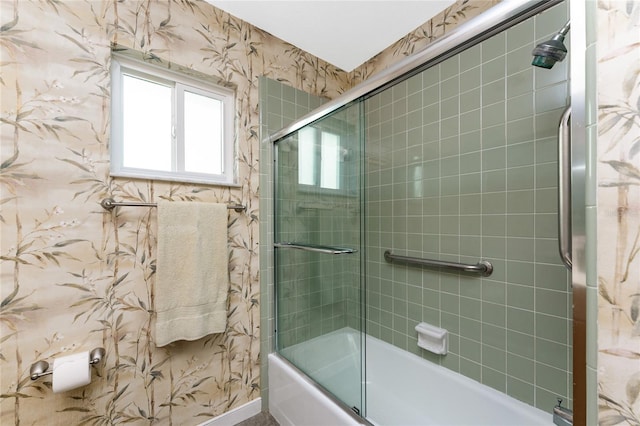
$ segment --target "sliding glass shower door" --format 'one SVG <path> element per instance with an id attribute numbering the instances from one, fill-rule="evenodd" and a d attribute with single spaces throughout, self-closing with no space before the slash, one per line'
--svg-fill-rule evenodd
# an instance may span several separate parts
<path id="1" fill-rule="evenodd" d="M 276 342 L 277 352 L 357 413 L 362 408 L 362 361 L 363 357 L 361 247 L 361 158 L 360 103 L 353 103 L 277 142 L 275 146 L 276 154 L 275 224 Z"/>
<path id="2" fill-rule="evenodd" d="M 566 29 L 569 3 L 561 3 L 365 99 L 366 130 L 365 165 L 366 206 L 363 210 L 366 222 L 367 334 L 445 367 L 547 412 L 562 398 L 566 406 L 572 407 L 572 306 L 571 275 L 558 253 L 558 178 L 559 126 L 570 102 L 569 61 L 555 63 L 551 69 L 532 66 L 534 47 Z M 449 331 L 449 347 L 446 356 L 419 348 L 415 326 L 423 322 Z M 393 257 L 406 257 L 474 265 L 487 261 L 493 265 L 493 274 L 458 272 L 393 261 Z M 367 396 L 371 400 L 388 400 L 391 393 L 377 380 L 375 369 L 367 368 Z M 366 415 L 381 425 L 389 409 L 371 404 Z"/>
<path id="3" fill-rule="evenodd" d="M 533 48 L 567 30 L 568 2 L 562 2 L 483 39 L 475 39 L 410 71 L 402 78 L 390 80 L 329 115 L 276 141 L 275 230 L 276 343 L 279 354 L 373 424 L 419 424 L 424 418 L 421 401 L 409 405 L 403 391 L 422 396 L 421 388 L 435 383 L 416 383 L 412 371 L 401 372 L 404 386 L 390 386 L 382 373 L 394 362 L 385 358 L 384 368 L 372 368 L 374 340 L 400 348 L 548 413 L 561 397 L 569 409 L 573 406 L 572 276 L 558 255 L 559 177 L 559 142 L 571 139 L 558 136 L 560 123 L 565 124 L 570 101 L 569 60 L 542 68 L 532 66 Z M 428 351 L 419 346 L 415 326 L 424 324 L 448 330 L 447 353 Z M 460 271 L 441 267 L 453 264 L 473 267 Z M 369 342 L 369 359 L 365 355 L 364 324 Z M 427 260 L 430 265 L 401 261 L 409 258 Z M 489 263 L 494 267 L 492 273 L 480 267 Z M 402 401 L 394 412 L 391 401 Z M 363 295 L 366 275 L 366 306 Z"/>

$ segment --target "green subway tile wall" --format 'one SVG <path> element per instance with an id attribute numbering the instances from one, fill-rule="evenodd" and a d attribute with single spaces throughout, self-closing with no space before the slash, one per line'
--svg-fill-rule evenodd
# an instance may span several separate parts
<path id="1" fill-rule="evenodd" d="M 303 116 L 322 104 L 327 100 L 293 88 L 275 80 L 260 76 L 259 82 L 260 132 L 260 157 L 261 161 L 260 176 L 260 201 L 261 205 L 260 224 L 260 265 L 261 275 L 260 279 L 261 289 L 261 389 L 263 410 L 268 408 L 268 386 L 267 355 L 275 349 L 274 338 L 275 321 L 274 317 L 273 248 L 273 174 L 271 167 L 273 160 L 272 144 L 268 140 L 269 136 L 295 120 Z"/>
<path id="2" fill-rule="evenodd" d="M 278 157 L 277 166 L 276 213 L 275 220 L 277 241 L 356 249 L 356 253 L 351 255 L 330 255 L 290 249 L 277 249 L 278 311 L 278 347 L 281 349 L 350 325 L 356 329 L 361 329 L 360 266 L 361 223 L 360 174 L 361 144 L 359 117 L 360 107 L 357 103 L 338 111 L 311 126 L 317 133 L 316 147 L 326 147 L 325 141 L 319 141 L 327 135 L 339 135 L 340 145 L 340 157 L 337 163 L 338 189 L 323 187 L 319 181 L 317 185 L 304 185 L 299 182 L 299 171 L 317 164 L 320 170 L 322 156 L 318 149 L 311 156 L 300 155 L 301 143 L 298 131 L 277 143 L 276 149 Z M 323 179 L 325 174 L 318 172 Z"/>
<path id="3" fill-rule="evenodd" d="M 567 61 L 555 65 L 551 71 L 532 67 L 530 53 L 536 43 L 551 37 L 568 20 L 568 6 L 563 3 L 366 100 L 365 196 L 367 333 L 482 382 L 548 412 L 560 396 L 571 404 L 571 309 L 570 275 L 560 261 L 557 246 L 557 124 L 569 98 Z M 495 272 L 487 278 L 386 263 L 382 255 L 387 248 L 401 255 L 474 263 L 481 259 L 492 261 Z M 449 354 L 442 357 L 418 348 L 415 325 L 424 321 L 450 330 Z"/>

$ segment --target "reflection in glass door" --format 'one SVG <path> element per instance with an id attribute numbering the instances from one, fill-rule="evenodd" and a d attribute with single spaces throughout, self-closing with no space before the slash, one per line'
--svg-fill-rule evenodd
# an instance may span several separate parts
<path id="1" fill-rule="evenodd" d="M 276 295 L 276 342 L 278 352 L 322 387 L 357 412 L 362 411 L 362 332 L 361 223 L 360 163 L 361 159 L 360 103 L 353 103 L 277 142 L 276 147 L 275 231 Z"/>

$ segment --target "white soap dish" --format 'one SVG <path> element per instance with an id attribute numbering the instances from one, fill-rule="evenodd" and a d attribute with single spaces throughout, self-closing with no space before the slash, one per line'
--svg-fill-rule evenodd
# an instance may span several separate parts
<path id="1" fill-rule="evenodd" d="M 423 322 L 416 325 L 415 329 L 418 334 L 418 346 L 433 353 L 441 355 L 446 355 L 448 351 L 448 330 Z"/>

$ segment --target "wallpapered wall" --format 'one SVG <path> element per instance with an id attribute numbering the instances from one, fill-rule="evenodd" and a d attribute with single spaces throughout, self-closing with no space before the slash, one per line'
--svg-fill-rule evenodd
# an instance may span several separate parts
<path id="1" fill-rule="evenodd" d="M 597 265 L 598 284 L 598 351 L 599 421 L 601 425 L 640 424 L 640 119 L 640 2 L 598 1 L 597 19 L 598 31 L 597 49 L 598 97 L 597 175 L 598 185 L 597 197 L 598 257 Z"/>
<path id="2" fill-rule="evenodd" d="M 454 4 L 406 35 L 375 56 L 358 67 L 350 73 L 350 79 L 354 84 L 367 79 L 393 64 L 423 49 L 431 42 L 455 29 L 459 25 L 476 17 L 500 2 L 502 0 L 457 0 Z"/>
<path id="3" fill-rule="evenodd" d="M 259 379 L 258 151 L 258 76 L 265 75 L 315 95 L 334 97 L 349 85 L 347 74 L 199 0 L 47 2 L 15 0 L 1 2 L 2 163 L 1 168 L 2 283 L 1 424 L 109 424 L 130 421 L 138 423 L 196 424 L 260 396 Z M 109 71 L 111 42 L 210 74 L 236 87 L 237 116 L 238 187 L 220 187 L 109 178 Z M 247 213 L 228 212 L 230 293 L 227 332 L 192 342 L 182 342 L 158 349 L 154 344 L 150 326 L 153 315 L 156 247 L 156 212 L 149 208 L 124 207 L 111 214 L 97 205 L 106 195 L 122 200 L 153 202 L 159 199 L 242 203 L 248 207 Z M 107 348 L 106 362 L 94 371 L 92 385 L 68 393 L 52 394 L 50 377 L 31 382 L 28 375 L 31 362 L 101 346 Z"/>

